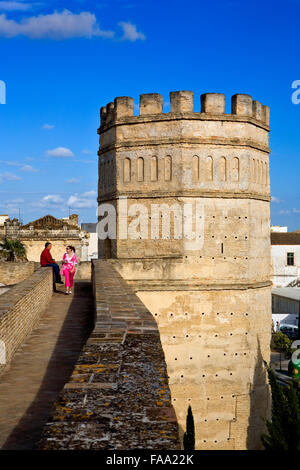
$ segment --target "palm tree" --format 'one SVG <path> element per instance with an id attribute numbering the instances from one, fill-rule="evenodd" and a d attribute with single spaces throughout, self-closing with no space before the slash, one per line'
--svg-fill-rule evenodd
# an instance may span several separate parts
<path id="1" fill-rule="evenodd" d="M 2 252 L 6 257 L 7 261 L 17 261 L 17 259 L 26 259 L 26 248 L 24 244 L 19 240 L 8 240 L 6 237 L 1 244 L 0 242 L 0 249 Z"/>

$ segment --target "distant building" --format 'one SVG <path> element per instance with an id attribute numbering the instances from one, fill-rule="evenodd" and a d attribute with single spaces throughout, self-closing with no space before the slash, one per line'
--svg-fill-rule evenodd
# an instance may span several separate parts
<path id="1" fill-rule="evenodd" d="M 90 237 L 89 236 L 88 255 L 88 262 L 92 259 L 97 259 L 98 257 L 98 244 L 97 227 L 97 223 L 82 223 L 81 226 L 82 231 L 89 233 Z"/>
<path id="2" fill-rule="evenodd" d="M 300 231 L 289 232 L 285 231 L 271 231 L 271 242 L 273 266 L 273 283 L 274 287 L 291 287 L 300 286 Z"/>
<path id="3" fill-rule="evenodd" d="M 275 332 L 281 324 L 287 324 L 294 325 L 298 326 L 299 313 L 300 293 L 300 288 L 294 287 L 283 287 L 279 288 L 272 288 L 272 318 L 274 326 Z"/>
<path id="4" fill-rule="evenodd" d="M 288 227 L 286 226 L 271 226 L 271 232 L 288 232 Z"/>
<path id="5" fill-rule="evenodd" d="M 65 251 L 66 245 L 71 245 L 75 247 L 77 256 L 80 261 L 88 261 L 89 234 L 81 229 L 78 223 L 78 215 L 73 213 L 69 218 L 57 219 L 51 215 L 47 215 L 41 218 L 21 226 L 19 220 L 15 218 L 11 220 L 6 216 L 0 216 L 6 218 L 2 226 L 0 222 L 0 238 L 18 239 L 26 246 L 27 256 L 27 260 L 39 262 L 41 252 L 44 248 L 45 242 L 50 241 L 53 246 L 51 252 L 53 257 L 56 261 L 60 261 Z"/>
<path id="6" fill-rule="evenodd" d="M 0 214 L 0 229 L 1 231 L 1 227 L 4 227 L 4 224 L 7 219 L 9 219 L 9 217 L 6 213 L 6 215 Z"/>

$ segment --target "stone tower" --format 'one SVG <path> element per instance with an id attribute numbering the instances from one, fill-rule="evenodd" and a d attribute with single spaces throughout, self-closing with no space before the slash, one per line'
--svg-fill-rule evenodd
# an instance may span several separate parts
<path id="1" fill-rule="evenodd" d="M 101 109 L 99 164 L 99 205 L 110 204 L 115 208 L 117 218 L 116 235 L 99 241 L 99 257 L 109 258 L 152 313 L 158 324 L 167 363 L 172 400 L 182 432 L 185 428 L 187 409 L 191 404 L 195 422 L 197 449 L 256 449 L 260 447 L 260 435 L 264 428 L 262 418 L 269 414 L 269 393 L 263 361 L 269 362 L 269 351 L 271 327 L 269 145 L 269 108 L 243 94 L 236 94 L 231 99 L 231 114 L 225 114 L 225 98 L 223 94 L 210 93 L 201 95 L 201 112 L 193 112 L 193 91 L 170 92 L 171 111 L 163 114 L 163 97 L 158 94 L 141 94 L 139 116 L 133 116 L 133 98 L 119 97 Z M 193 241 L 175 231 L 175 223 L 182 213 L 183 222 L 197 230 Z M 163 211 L 170 207 L 171 229 L 162 236 L 162 229 L 157 227 L 167 215 Z M 147 217 L 148 231 L 141 232 L 137 219 L 141 212 Z M 200 206 L 198 211 L 185 209 Z M 104 220 L 104 209 L 98 220 Z"/>

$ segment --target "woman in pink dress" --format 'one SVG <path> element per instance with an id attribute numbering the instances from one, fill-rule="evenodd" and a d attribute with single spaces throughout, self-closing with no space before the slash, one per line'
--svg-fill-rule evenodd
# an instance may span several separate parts
<path id="1" fill-rule="evenodd" d="M 66 248 L 66 252 L 63 257 L 63 262 L 61 270 L 61 274 L 65 277 L 66 293 L 66 295 L 72 294 L 73 281 L 77 265 L 78 264 L 77 259 L 75 252 L 75 248 L 72 246 L 67 246 Z"/>

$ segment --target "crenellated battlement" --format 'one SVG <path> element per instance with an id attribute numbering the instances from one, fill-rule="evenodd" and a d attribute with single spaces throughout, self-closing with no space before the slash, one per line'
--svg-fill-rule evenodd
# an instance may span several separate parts
<path id="1" fill-rule="evenodd" d="M 141 94 L 139 105 L 139 115 L 134 117 L 134 102 L 133 98 L 124 96 L 115 98 L 114 102 L 110 102 L 100 110 L 100 130 L 116 121 L 125 122 L 133 120 L 134 122 L 143 121 L 146 116 L 152 117 L 157 119 L 159 115 L 162 119 L 172 117 L 172 115 L 185 114 L 192 118 L 191 113 L 197 118 L 209 118 L 214 117 L 218 119 L 227 118 L 233 120 L 240 118 L 254 120 L 264 126 L 269 127 L 269 107 L 260 103 L 259 101 L 253 100 L 251 96 L 247 94 L 236 94 L 231 97 L 231 114 L 225 114 L 225 95 L 220 93 L 208 93 L 202 94 L 200 98 L 201 104 L 201 111 L 196 113 L 194 110 L 194 93 L 191 91 L 180 91 L 170 92 L 170 112 L 163 114 L 163 96 L 157 93 Z"/>

